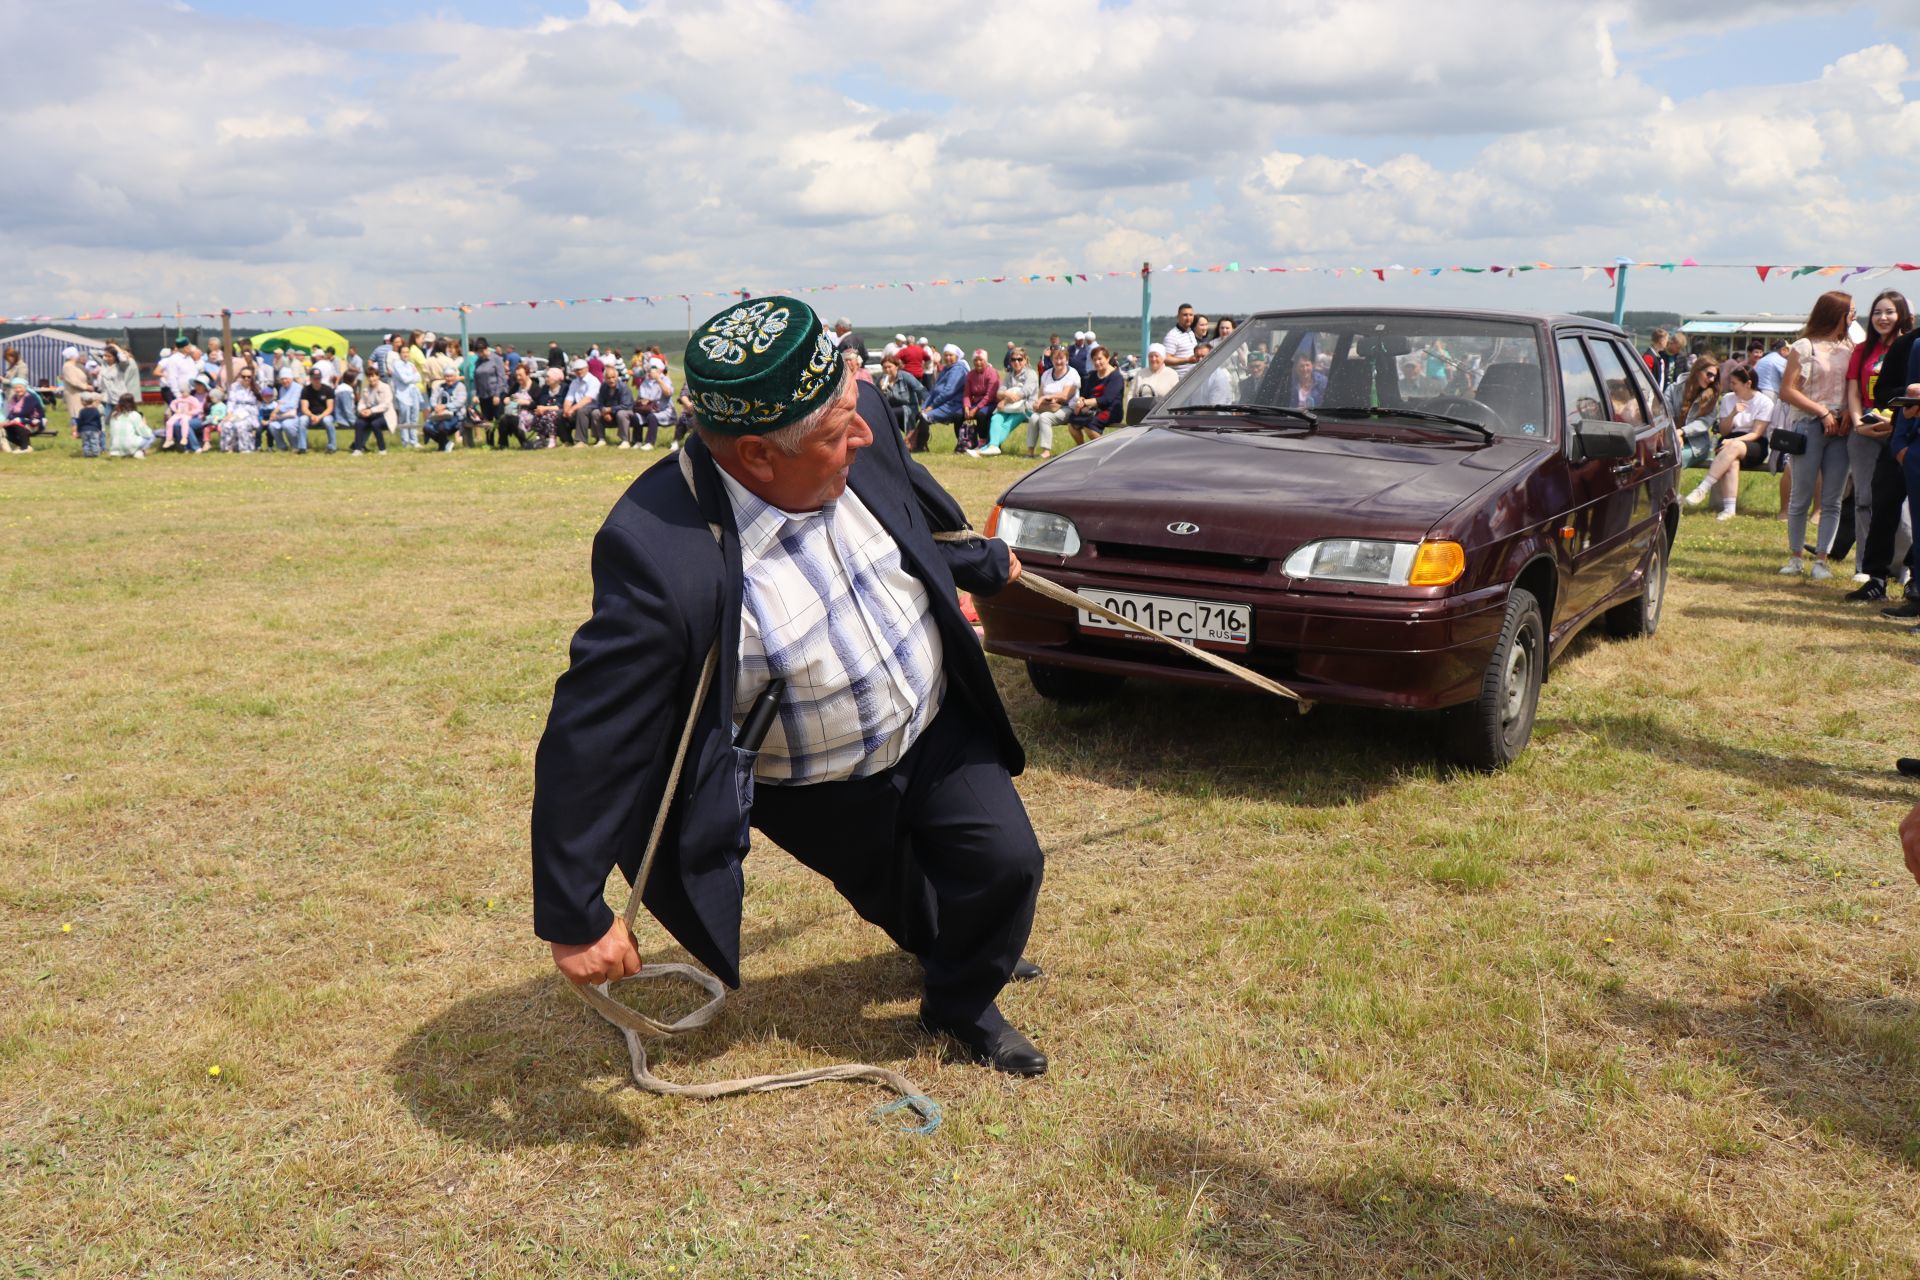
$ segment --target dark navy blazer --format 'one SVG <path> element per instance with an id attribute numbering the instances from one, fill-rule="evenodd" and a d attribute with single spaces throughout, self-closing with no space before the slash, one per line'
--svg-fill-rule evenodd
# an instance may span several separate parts
<path id="1" fill-rule="evenodd" d="M 664 790 L 675 747 L 706 656 L 718 638 L 719 660 L 713 689 L 702 708 L 643 903 L 680 944 L 730 986 L 737 986 L 748 800 L 741 792 L 732 733 L 743 589 L 741 552 L 731 507 L 710 453 L 695 435 L 686 440 L 699 500 L 671 455 L 639 477 L 622 496 L 595 537 L 592 555 L 593 613 L 572 639 L 570 667 L 559 679 L 535 764 L 532 845 L 535 932 L 552 943 L 588 943 L 602 937 L 613 921 L 602 887 L 616 862 L 631 883 Z M 849 485 L 898 544 L 905 567 L 925 584 L 943 647 L 949 699 L 962 698 L 985 728 L 1010 775 L 1022 772 L 1025 757 L 1002 706 L 977 637 L 957 606 L 956 587 L 987 596 L 1007 585 L 1008 550 L 1001 541 L 935 542 L 932 533 L 966 528 L 963 510 L 910 455 L 887 404 L 872 384 L 860 385 L 857 405 L 875 438 L 849 469 Z M 708 523 L 723 531 L 717 544 Z"/>

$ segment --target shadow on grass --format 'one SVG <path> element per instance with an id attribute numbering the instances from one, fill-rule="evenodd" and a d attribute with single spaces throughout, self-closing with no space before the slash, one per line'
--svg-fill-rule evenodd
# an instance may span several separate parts
<path id="1" fill-rule="evenodd" d="M 1802 986 L 1777 986 L 1759 1000 L 1698 1004 L 1626 991 L 1609 999 L 1611 1013 L 1666 1049 L 1695 1041 L 1778 1107 L 1809 1122 L 1826 1134 L 1842 1137 L 1908 1169 L 1920 1169 L 1920 1004 L 1905 998 L 1858 1000 L 1833 998 Z"/>
<path id="2" fill-rule="evenodd" d="M 461 999 L 410 1033 L 386 1064 L 395 1091 L 419 1122 L 450 1137 L 495 1149 L 570 1143 L 623 1147 L 644 1144 L 652 1134 L 652 1119 L 631 1097 L 624 1041 L 555 974 Z M 843 1061 L 886 1062 L 914 1052 L 927 1042 L 911 1016 L 870 1016 L 869 1005 L 918 998 L 922 984 L 918 962 L 904 953 L 890 952 L 764 978 L 750 976 L 714 1024 L 672 1042 L 648 1045 L 652 1067 L 661 1078 L 689 1082 L 720 1078 L 722 1072 L 700 1068 L 741 1042 L 777 1039 L 797 1049 L 793 1067 Z M 679 1017 L 705 998 L 687 984 L 642 985 L 631 1000 L 657 1017 Z M 642 957 L 646 965 L 685 958 L 674 950 Z M 645 1099 L 645 1106 L 698 1106 L 704 1104 Z M 743 944 L 743 952 L 765 948 L 765 938 Z M 761 1062 L 743 1071 L 778 1070 Z"/>
<path id="3" fill-rule="evenodd" d="M 1316 1179 L 1281 1176 L 1239 1152 L 1158 1129 L 1113 1132 L 1106 1139 L 1116 1165 L 1157 1190 L 1178 1216 L 1161 1226 L 1226 1276 L 1547 1275 L 1691 1276 L 1723 1252 L 1728 1242 L 1720 1232 L 1677 1212 L 1640 1216 L 1596 1212 L 1563 1187 L 1544 1187 L 1539 1201 L 1508 1200 L 1387 1164 Z"/>
<path id="4" fill-rule="evenodd" d="M 1048 703 L 1005 685 L 1011 713 L 1032 762 L 1107 785 L 1188 796 L 1246 798 L 1312 805 L 1338 805 L 1398 786 L 1406 773 L 1448 769 L 1436 716 L 1322 705 L 1303 715 L 1269 695 L 1167 685 L 1132 679 L 1110 698 L 1079 706 Z"/>
<path id="5" fill-rule="evenodd" d="M 1568 732 L 1583 733 L 1610 747 L 1645 754 L 1664 768 L 1677 764 L 1714 769 L 1753 783 L 1775 782 L 1788 787 L 1813 786 L 1837 795 L 1878 804 L 1905 803 L 1910 788 L 1902 787 L 1892 770 L 1843 768 L 1813 757 L 1773 753 L 1690 735 L 1651 715 L 1598 715 L 1543 717 L 1536 723 L 1535 736 Z"/>

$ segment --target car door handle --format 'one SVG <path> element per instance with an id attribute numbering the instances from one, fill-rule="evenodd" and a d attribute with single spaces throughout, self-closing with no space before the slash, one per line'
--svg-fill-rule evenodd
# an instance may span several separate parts
<path id="1" fill-rule="evenodd" d="M 1631 474 L 1636 468 L 1636 464 L 1629 462 L 1625 462 L 1614 465 L 1611 469 L 1612 474 L 1619 476 Z"/>

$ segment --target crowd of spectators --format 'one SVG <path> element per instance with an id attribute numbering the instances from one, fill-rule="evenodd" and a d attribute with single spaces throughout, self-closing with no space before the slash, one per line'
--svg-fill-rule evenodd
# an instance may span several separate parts
<path id="1" fill-rule="evenodd" d="M 1831 578 L 1829 563 L 1853 555 L 1854 589 L 1846 598 L 1860 603 L 1884 600 L 1892 586 L 1904 583 L 1904 601 L 1883 611 L 1895 618 L 1920 618 L 1920 585 L 1914 581 L 1912 535 L 1920 520 L 1920 425 L 1893 401 L 1920 393 L 1920 366 L 1911 307 L 1904 295 L 1890 289 L 1874 297 L 1861 324 L 1851 295 L 1837 290 L 1820 296 L 1796 339 L 1754 340 L 1717 359 L 1704 348 L 1686 352 L 1677 336 L 1656 330 L 1644 357 L 1650 372 L 1666 387 L 1667 402 L 1684 440 L 1703 440 L 1712 451 L 1708 475 L 1686 497 L 1691 506 L 1718 498 L 1720 520 L 1734 517 L 1741 467 L 1765 466 L 1780 473 L 1780 519 L 1786 523 L 1787 560 L 1780 575 Z"/>

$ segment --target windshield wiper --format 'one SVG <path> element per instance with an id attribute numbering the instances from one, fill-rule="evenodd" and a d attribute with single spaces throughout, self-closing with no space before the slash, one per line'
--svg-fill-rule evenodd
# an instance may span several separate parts
<path id="1" fill-rule="evenodd" d="M 1252 416 L 1278 415 L 1304 422 L 1310 427 L 1317 426 L 1318 417 L 1311 411 L 1288 407 L 1261 403 L 1236 403 L 1214 403 L 1195 405 L 1182 405 L 1170 412 L 1178 414 L 1216 412 Z"/>
<path id="2" fill-rule="evenodd" d="M 1323 408 L 1321 412 L 1339 415 L 1351 414 L 1372 417 L 1402 417 L 1458 427 L 1470 430 L 1481 436 L 1488 443 L 1494 443 L 1498 438 L 1495 432 L 1483 424 L 1465 418 L 1405 407 L 1385 406 L 1339 406 L 1328 408 Z"/>

